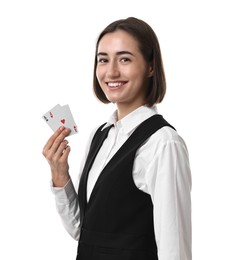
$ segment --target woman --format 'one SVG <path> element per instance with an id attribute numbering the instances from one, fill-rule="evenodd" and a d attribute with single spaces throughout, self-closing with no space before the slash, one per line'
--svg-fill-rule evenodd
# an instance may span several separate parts
<path id="1" fill-rule="evenodd" d="M 79 176 L 79 183 L 75 189 L 69 174 L 68 158 L 70 151 L 66 137 L 69 133 L 69 129 L 60 128 L 50 138 L 43 149 L 43 153 L 50 165 L 52 177 L 52 190 L 55 195 L 57 208 L 66 229 L 72 237 L 79 241 L 78 245 L 77 260 L 116 260 L 120 259 L 125 260 L 188 260 L 192 259 L 191 252 L 191 176 L 187 149 L 185 143 L 173 127 L 162 116 L 158 114 L 156 104 L 163 100 L 166 90 L 166 85 L 161 54 L 158 40 L 152 28 L 142 20 L 132 17 L 116 21 L 107 26 L 99 35 L 96 47 L 94 73 L 94 91 L 98 99 L 104 103 L 114 103 L 116 107 L 115 111 L 106 123 L 92 131 L 85 157 Z"/>

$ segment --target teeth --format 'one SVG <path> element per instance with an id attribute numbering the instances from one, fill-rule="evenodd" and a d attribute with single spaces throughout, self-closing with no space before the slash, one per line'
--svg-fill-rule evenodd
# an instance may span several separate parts
<path id="1" fill-rule="evenodd" d="M 108 86 L 111 87 L 117 87 L 122 85 L 122 83 L 118 82 L 112 82 L 108 83 Z"/>

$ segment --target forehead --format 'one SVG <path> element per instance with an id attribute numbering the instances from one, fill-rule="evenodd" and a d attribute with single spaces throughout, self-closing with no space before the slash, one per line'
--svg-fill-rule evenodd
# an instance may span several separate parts
<path id="1" fill-rule="evenodd" d="M 111 52 L 124 50 L 131 51 L 139 51 L 139 46 L 138 42 L 132 35 L 125 31 L 121 30 L 117 30 L 117 31 L 105 34 L 101 39 L 99 42 L 98 47 L 98 52 Z"/>

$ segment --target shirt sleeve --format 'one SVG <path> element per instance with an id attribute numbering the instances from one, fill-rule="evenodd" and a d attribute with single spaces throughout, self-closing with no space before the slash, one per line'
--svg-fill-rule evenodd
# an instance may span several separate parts
<path id="1" fill-rule="evenodd" d="M 146 179 L 148 190 L 151 195 L 154 207 L 154 223 L 155 233 L 158 249 L 158 256 L 160 260 L 192 260 L 191 245 L 192 240 L 191 235 L 191 175 L 188 154 L 185 144 L 181 141 L 169 140 L 162 145 L 160 151 L 156 152 L 147 170 Z"/>
<path id="2" fill-rule="evenodd" d="M 71 178 L 63 188 L 53 187 L 52 182 L 51 183 L 51 188 L 52 192 L 55 196 L 56 208 L 58 212 L 64 226 L 66 230 L 75 240 L 79 240 L 80 230 L 80 214 L 79 210 L 78 197 L 74 187 Z"/>
<path id="3" fill-rule="evenodd" d="M 80 210 L 78 200 L 78 196 L 76 190 L 78 189 L 81 173 L 83 169 L 86 158 L 90 147 L 91 141 L 97 128 L 95 128 L 91 133 L 87 144 L 84 156 L 81 162 L 80 172 L 74 186 L 71 177 L 64 187 L 61 188 L 57 187 L 53 187 L 53 184 L 51 180 L 50 187 L 51 185 L 51 190 L 55 197 L 56 208 L 62 221 L 64 227 L 69 234 L 76 240 L 78 240 L 80 235 Z"/>

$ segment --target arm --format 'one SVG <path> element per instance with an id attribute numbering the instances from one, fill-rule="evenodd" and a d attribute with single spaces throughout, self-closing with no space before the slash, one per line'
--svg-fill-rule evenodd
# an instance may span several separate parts
<path id="1" fill-rule="evenodd" d="M 52 192 L 55 196 L 56 208 L 59 214 L 63 224 L 68 233 L 76 240 L 78 240 L 80 235 L 80 211 L 78 201 L 78 196 L 76 192 L 80 178 L 80 175 L 78 176 L 75 188 L 70 177 L 68 170 L 69 170 L 68 159 L 70 149 L 68 146 L 68 142 L 64 138 L 69 134 L 68 130 L 64 129 L 58 129 L 51 137 L 48 141 L 43 149 L 43 154 L 46 158 L 50 165 L 52 178 L 51 184 L 51 188 Z M 86 149 L 85 157 L 83 159 L 80 172 L 81 172 L 90 146 L 91 140 L 94 134 L 95 130 L 91 134 Z"/>
<path id="2" fill-rule="evenodd" d="M 80 223 L 79 214 L 79 209 L 77 196 L 69 174 L 68 156 L 70 152 L 70 148 L 65 138 L 69 133 L 70 130 L 60 127 L 50 138 L 47 142 L 43 149 L 43 154 L 47 160 L 50 166 L 51 171 L 52 181 L 51 185 L 52 187 L 52 191 L 55 195 L 56 205 L 57 210 L 59 213 L 62 220 L 63 224 L 70 235 L 76 239 L 78 239 L 79 235 L 79 227 Z"/>
<path id="3" fill-rule="evenodd" d="M 154 206 L 154 222 L 155 232 L 158 249 L 159 260 L 192 260 L 191 245 L 192 240 L 191 235 L 191 176 L 188 155 L 186 147 L 182 140 L 169 140 L 162 146 L 161 150 L 156 153 L 150 165 L 149 171 L 152 171 L 151 188 L 150 194 L 151 194 Z"/>
<path id="4" fill-rule="evenodd" d="M 51 188 L 52 192 L 55 196 L 56 207 L 57 211 L 59 214 L 62 221 L 64 227 L 69 234 L 76 240 L 78 240 L 80 235 L 80 213 L 78 201 L 78 197 L 71 179 L 69 179 L 69 180 L 64 187 L 60 188 L 53 187 L 52 182 L 51 184 Z"/>

